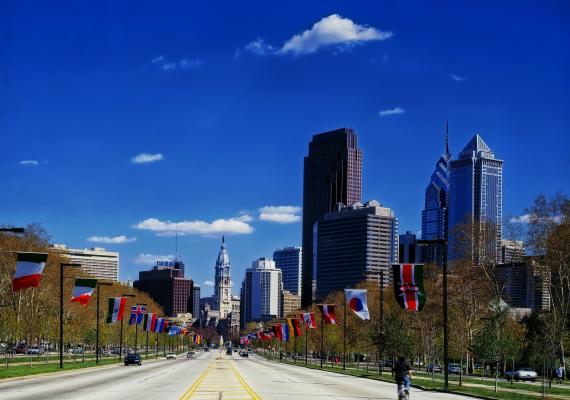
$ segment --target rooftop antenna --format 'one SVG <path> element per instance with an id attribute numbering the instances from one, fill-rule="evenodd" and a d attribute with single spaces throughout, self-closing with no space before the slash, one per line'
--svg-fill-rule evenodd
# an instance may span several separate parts
<path id="1" fill-rule="evenodd" d="M 446 130 L 445 139 L 446 153 L 449 153 L 448 140 L 448 129 L 449 123 L 448 125 L 448 120 L 446 120 Z"/>

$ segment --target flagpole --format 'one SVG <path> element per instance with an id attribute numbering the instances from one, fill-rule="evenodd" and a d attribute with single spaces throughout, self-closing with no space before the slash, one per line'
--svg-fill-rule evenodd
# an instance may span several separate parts
<path id="1" fill-rule="evenodd" d="M 135 354 L 137 353 L 138 343 L 138 310 L 137 311 L 137 316 L 135 322 Z"/>
<path id="2" fill-rule="evenodd" d="M 123 314 L 121 318 L 120 333 L 119 355 L 119 360 L 120 362 L 122 357 L 123 341 L 123 327 L 124 315 L 124 311 Z M 135 295 L 131 294 L 123 294 L 120 296 L 125 297 L 135 297 Z M 125 302 L 125 309 L 126 307 L 126 300 Z"/>
<path id="3" fill-rule="evenodd" d="M 345 295 L 344 308 L 343 329 L 343 370 L 346 370 L 346 333 L 347 325 L 346 321 L 347 315 L 347 304 L 346 293 Z"/>
<path id="4" fill-rule="evenodd" d="M 99 323 L 100 295 L 100 288 L 98 282 L 97 285 L 97 291 L 96 312 L 96 344 L 95 348 L 96 356 L 96 365 L 100 364 L 99 363 Z"/>
<path id="5" fill-rule="evenodd" d="M 379 375 L 382 375 L 383 365 L 383 361 L 384 331 L 383 329 L 384 321 L 384 274 L 383 269 L 380 269 L 380 294 L 379 292 L 380 309 L 379 307 L 380 314 L 379 329 L 380 327 L 379 346 L 378 354 L 379 362 Z"/>
<path id="6" fill-rule="evenodd" d="M 307 365 L 308 361 L 308 346 L 307 348 L 308 340 L 308 330 L 306 322 L 305 325 L 305 366 Z"/>
<path id="7" fill-rule="evenodd" d="M 324 343 L 324 310 L 321 310 L 321 343 L 320 366 L 322 369 L 323 365 L 323 361 Z"/>
<path id="8" fill-rule="evenodd" d="M 146 334 L 146 353 L 145 351 L 146 357 L 144 358 L 148 358 L 148 346 L 149 336 L 149 332 L 147 329 Z"/>
<path id="9" fill-rule="evenodd" d="M 64 368 L 63 367 L 63 328 L 63 298 L 64 276 L 64 266 L 75 267 L 81 267 L 81 264 L 60 263 L 60 299 L 59 332 L 60 335 L 59 340 L 59 359 L 60 369 Z"/>

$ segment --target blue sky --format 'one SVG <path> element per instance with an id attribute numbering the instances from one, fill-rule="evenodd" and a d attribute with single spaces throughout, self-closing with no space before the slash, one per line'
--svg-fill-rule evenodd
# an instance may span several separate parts
<path id="1" fill-rule="evenodd" d="M 0 223 L 21 225 L 39 221 L 55 241 L 73 247 L 101 246 L 121 253 L 121 279 L 136 278 L 138 271 L 149 267 L 148 259 L 175 254 L 175 222 L 180 232 L 178 251 L 187 266 L 187 275 L 200 284 L 212 279 L 221 234 L 225 231 L 233 268 L 234 290 L 237 294 L 244 270 L 255 258 L 272 255 L 274 248 L 301 244 L 301 235 L 302 161 L 312 134 L 344 126 L 356 128 L 363 153 L 363 199 L 376 199 L 397 212 L 401 230 L 419 231 L 424 190 L 443 147 L 445 120 L 450 120 L 450 150 L 455 156 L 477 132 L 504 162 L 504 215 L 520 215 L 538 193 L 569 192 L 570 62 L 570 4 L 564 1 L 524 2 L 431 3 L 418 1 L 230 2 L 139 1 L 135 2 L 97 1 L 47 3 L 9 0 L 0 4 L 0 133 L 4 152 L 0 165 Z M 202 285 L 205 295 L 212 289 Z"/>

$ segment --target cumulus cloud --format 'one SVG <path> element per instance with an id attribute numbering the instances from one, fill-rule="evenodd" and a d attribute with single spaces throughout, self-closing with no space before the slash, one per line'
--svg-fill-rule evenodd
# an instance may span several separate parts
<path id="1" fill-rule="evenodd" d="M 238 217 L 236 217 L 237 220 L 245 222 L 251 222 L 255 219 L 252 216 L 246 213 L 244 214 L 243 214 Z"/>
<path id="2" fill-rule="evenodd" d="M 259 219 L 265 221 L 275 222 L 280 223 L 290 223 L 299 222 L 302 216 L 298 215 L 301 211 L 301 207 L 293 206 L 266 206 L 259 209 Z"/>
<path id="3" fill-rule="evenodd" d="M 259 38 L 247 44 L 244 49 L 249 52 L 256 55 L 261 55 L 272 54 L 277 50 L 271 45 L 267 43 L 263 39 Z"/>
<path id="4" fill-rule="evenodd" d="M 210 280 L 207 280 L 203 282 L 202 285 L 212 287 L 216 284 L 214 282 Z"/>
<path id="5" fill-rule="evenodd" d="M 511 223 L 520 223 L 525 224 L 530 223 L 532 218 L 536 221 L 537 217 L 536 215 L 528 214 L 523 214 L 523 215 L 515 217 L 510 218 L 509 221 Z M 562 222 L 562 217 L 561 215 L 557 215 L 547 218 L 541 218 L 544 220 L 550 221 L 555 223 L 558 224 Z"/>
<path id="6" fill-rule="evenodd" d="M 163 56 L 159 56 L 151 59 L 151 64 L 156 66 L 164 71 L 171 71 L 179 69 L 185 69 L 196 68 L 200 67 L 205 63 L 199 59 L 195 59 L 183 58 L 177 61 L 175 60 L 169 60 Z"/>
<path id="7" fill-rule="evenodd" d="M 153 154 L 147 153 L 141 153 L 131 158 L 131 163 L 136 164 L 149 163 L 162 160 L 164 159 L 163 155 L 160 153 Z"/>
<path id="8" fill-rule="evenodd" d="M 27 166 L 35 166 L 39 165 L 39 161 L 35 160 L 23 160 L 19 162 L 20 165 Z"/>
<path id="9" fill-rule="evenodd" d="M 154 218 L 149 218 L 139 222 L 132 227 L 142 230 L 146 230 L 154 232 L 160 236 L 166 236 L 183 235 L 200 235 L 204 236 L 226 234 L 249 234 L 253 232 L 253 227 L 246 222 L 238 218 L 220 219 L 209 222 L 197 220 L 191 221 L 182 221 L 178 222 L 164 221 Z"/>
<path id="10" fill-rule="evenodd" d="M 332 14 L 315 23 L 312 27 L 299 34 L 295 35 L 285 42 L 284 45 L 275 53 L 282 54 L 292 54 L 297 55 L 314 53 L 323 47 L 332 45 L 349 46 L 369 41 L 376 41 L 385 40 L 393 36 L 392 32 L 378 30 L 377 28 L 357 24 L 351 20 L 343 17 L 337 14 Z"/>
<path id="11" fill-rule="evenodd" d="M 403 114 L 407 111 L 399 107 L 396 107 L 392 109 L 388 109 L 380 111 L 379 114 L 381 117 L 395 115 Z"/>
<path id="12" fill-rule="evenodd" d="M 135 264 L 144 265 L 151 265 L 155 263 L 157 261 L 171 261 L 174 259 L 174 255 L 160 255 L 145 253 L 140 253 L 135 257 L 133 261 Z"/>
<path id="13" fill-rule="evenodd" d="M 459 76 L 455 74 L 450 74 L 449 76 L 453 81 L 458 82 L 467 81 L 467 78 Z"/>
<path id="14" fill-rule="evenodd" d="M 124 235 L 120 235 L 120 236 L 111 237 L 105 236 L 92 236 L 87 238 L 88 242 L 108 244 L 118 244 L 131 243 L 136 241 L 136 237 L 130 237 L 130 238 Z"/>

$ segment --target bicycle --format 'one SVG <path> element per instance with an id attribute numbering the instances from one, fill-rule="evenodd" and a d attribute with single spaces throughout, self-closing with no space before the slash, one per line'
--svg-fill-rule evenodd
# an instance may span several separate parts
<path id="1" fill-rule="evenodd" d="M 410 398 L 409 394 L 409 390 L 405 388 L 405 384 L 402 382 L 397 384 L 398 395 L 398 399 L 401 400 L 409 400 Z"/>

